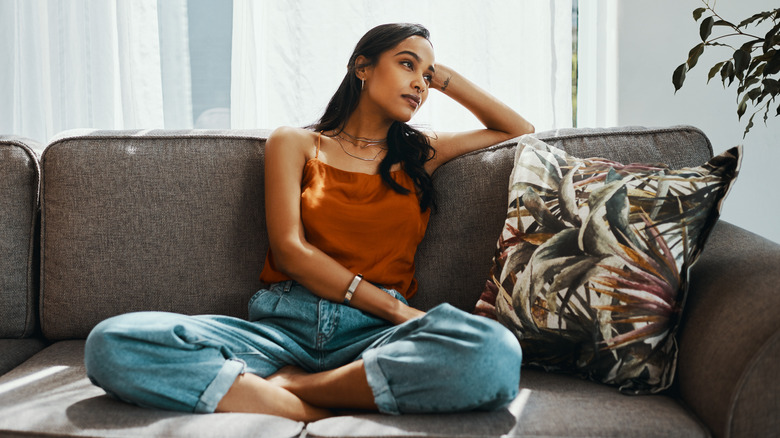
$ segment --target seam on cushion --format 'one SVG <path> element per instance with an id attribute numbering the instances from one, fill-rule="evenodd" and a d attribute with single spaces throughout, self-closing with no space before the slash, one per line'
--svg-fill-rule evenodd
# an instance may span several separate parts
<path id="1" fill-rule="evenodd" d="M 40 190 L 41 194 L 40 211 L 40 225 L 39 236 L 40 240 L 39 267 L 39 283 L 38 281 L 39 295 L 38 309 L 39 315 L 41 332 L 46 339 L 47 337 L 44 329 L 45 311 L 45 305 L 46 300 L 44 296 L 45 292 L 44 281 L 45 252 L 46 230 L 45 212 L 46 204 L 42 202 L 44 196 L 46 180 L 46 175 L 41 171 L 41 177 Z M 43 169 L 43 158 L 45 155 L 46 149 L 41 158 L 41 169 Z"/>
<path id="2" fill-rule="evenodd" d="M 750 361 L 737 382 L 736 389 L 730 401 L 729 409 L 726 426 L 727 437 L 733 436 L 733 429 L 734 412 L 737 404 L 742 394 L 743 389 L 747 383 L 749 377 L 772 345 L 780 341 L 780 330 L 778 330 L 764 342 Z"/>
<path id="3" fill-rule="evenodd" d="M 599 137 L 626 135 L 641 135 L 663 133 L 688 132 L 692 132 L 700 135 L 706 142 L 707 147 L 711 157 L 714 155 L 713 148 L 710 140 L 702 130 L 693 126 L 687 125 L 680 125 L 676 126 L 661 128 L 651 128 L 640 130 L 629 131 L 630 127 L 624 127 L 625 130 L 605 131 L 589 131 L 588 128 L 579 128 L 585 130 L 581 133 L 575 133 L 558 135 L 544 139 L 543 141 L 560 140 L 572 138 Z"/>
<path id="4" fill-rule="evenodd" d="M 32 308 L 35 303 L 35 295 L 39 297 L 40 287 L 36 291 L 32 290 L 34 282 L 33 279 L 33 260 L 35 252 L 36 234 L 36 228 L 38 217 L 40 211 L 41 189 L 41 167 L 38 155 L 32 148 L 21 140 L 13 138 L 0 139 L 0 144 L 7 144 L 21 148 L 27 155 L 33 167 L 35 189 L 34 196 L 34 201 L 31 213 L 31 220 L 28 228 L 29 232 L 27 261 L 26 276 L 25 313 L 24 325 L 21 331 L 20 338 L 25 338 L 31 336 L 35 330 L 35 318 L 36 310 Z M 40 286 L 40 276 L 38 283 Z"/>
<path id="5" fill-rule="evenodd" d="M 116 131 L 123 133 L 114 135 L 106 134 L 92 135 L 88 132 L 82 132 L 76 133 L 72 136 L 65 136 L 54 140 L 45 147 L 43 156 L 45 157 L 47 151 L 54 146 L 73 141 L 127 140 L 132 139 L 165 139 L 174 140 L 189 139 L 206 138 L 258 140 L 265 141 L 272 131 L 268 130 L 259 130 L 242 133 L 218 134 L 225 131 L 217 130 L 209 130 L 189 131 L 192 133 L 171 135 L 153 134 L 144 134 L 145 130 L 140 130 L 136 131 Z"/>
<path id="6" fill-rule="evenodd" d="M 611 131 L 602 131 L 597 128 L 570 128 L 581 131 L 568 134 L 556 135 L 541 140 L 538 135 L 551 131 L 546 131 L 530 134 L 525 134 L 546 142 L 550 141 L 574 138 L 607 137 L 625 135 L 630 135 L 634 136 L 663 133 L 671 133 L 688 132 L 695 133 L 701 136 L 705 141 L 710 157 L 714 156 L 713 147 L 711 141 L 701 129 L 690 125 L 676 125 L 676 126 L 657 128 L 646 128 L 639 126 L 634 128 L 644 128 L 641 130 L 628 131 L 632 127 L 621 127 Z M 463 158 L 487 152 L 516 147 L 519 142 L 519 139 L 524 136 L 519 136 L 491 146 L 464 154 L 450 161 L 453 162 Z M 440 167 L 445 167 L 448 163 L 446 163 Z M 612 129 L 610 128 L 601 128 L 604 129 Z"/>

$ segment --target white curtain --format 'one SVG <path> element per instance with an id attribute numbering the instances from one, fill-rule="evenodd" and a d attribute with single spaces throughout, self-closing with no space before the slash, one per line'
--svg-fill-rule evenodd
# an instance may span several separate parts
<path id="1" fill-rule="evenodd" d="M 44 143 L 55 134 L 65 129 L 82 128 L 119 129 L 167 127 L 184 128 L 192 126 L 192 116 L 186 6 L 186 0 L 105 0 L 0 0 L 0 58 L 6 64 L 0 70 L 0 132 L 27 136 Z"/>
<path id="2" fill-rule="evenodd" d="M 328 0 L 234 0 L 233 45 L 231 87 L 231 127 L 236 128 L 273 128 L 280 125 L 302 126 L 313 122 L 318 118 L 346 72 L 346 63 L 358 39 L 372 26 L 389 22 L 415 22 L 425 25 L 430 31 L 437 61 L 454 68 L 474 82 L 500 98 L 535 124 L 537 130 L 568 127 L 572 125 L 571 73 L 572 47 L 572 0 L 500 0 L 484 1 L 462 0 Z M 469 129 L 479 126 L 479 122 L 466 111 L 440 93 L 431 93 L 429 100 L 412 122 L 441 131 Z"/>
<path id="3" fill-rule="evenodd" d="M 578 78 L 577 127 L 594 127 L 615 126 L 618 122 L 617 106 L 618 84 L 618 4 L 617 0 L 600 0 L 598 1 L 580 1 L 578 5 L 579 14 L 578 25 Z"/>

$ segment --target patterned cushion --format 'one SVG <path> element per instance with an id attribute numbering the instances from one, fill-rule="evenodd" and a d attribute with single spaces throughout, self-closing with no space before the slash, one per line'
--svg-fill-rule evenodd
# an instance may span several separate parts
<path id="1" fill-rule="evenodd" d="M 579 159 L 528 135 L 520 140 L 510 181 L 508 212 L 490 275 L 476 312 L 495 316 L 515 333 L 523 346 L 525 363 L 552 371 L 573 372 L 593 380 L 618 386 L 625 393 L 650 393 L 668 388 L 673 380 L 677 350 L 675 334 L 685 299 L 689 268 L 695 262 L 713 225 L 717 220 L 722 202 L 738 173 L 742 149 L 737 146 L 699 167 L 673 170 L 662 164 L 623 164 L 599 158 Z"/>

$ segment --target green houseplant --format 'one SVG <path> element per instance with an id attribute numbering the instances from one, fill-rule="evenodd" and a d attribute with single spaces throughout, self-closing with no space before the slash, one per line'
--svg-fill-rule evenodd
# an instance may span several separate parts
<path id="1" fill-rule="evenodd" d="M 705 7 L 698 8 L 693 11 L 694 20 L 700 22 L 699 33 L 702 41 L 690 49 L 686 62 L 678 66 L 673 73 L 672 80 L 676 93 L 683 85 L 687 72 L 695 66 L 707 47 L 719 46 L 731 52 L 731 56 L 713 65 L 709 70 L 707 82 L 719 74 L 724 87 L 737 83 L 737 113 L 739 120 L 748 110 L 748 105 L 752 106 L 753 111 L 746 126 L 743 138 L 753 126 L 753 118 L 763 111 L 763 118 L 765 125 L 771 110 L 775 110 L 773 116 L 780 116 L 780 105 L 775 107 L 775 100 L 780 92 L 780 83 L 778 79 L 780 71 L 780 8 L 754 14 L 735 24 L 722 18 L 708 1 L 703 0 Z"/>

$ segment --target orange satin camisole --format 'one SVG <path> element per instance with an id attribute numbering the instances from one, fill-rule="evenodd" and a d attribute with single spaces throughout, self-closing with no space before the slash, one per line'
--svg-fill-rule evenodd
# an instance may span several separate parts
<path id="1" fill-rule="evenodd" d="M 417 247 L 425 233 L 431 209 L 421 212 L 413 181 L 406 172 L 401 169 L 391 172 L 391 177 L 402 186 L 410 190 L 408 195 L 399 194 L 382 181 L 381 176 L 347 171 L 333 167 L 319 160 L 320 141 L 319 137 L 315 157 L 305 163 L 301 186 L 301 216 L 307 241 L 337 261 L 355 274 L 362 273 L 365 280 L 398 291 L 407 299 L 416 293 L 417 285 L 414 275 L 414 258 Z M 270 248 L 259 280 L 268 284 L 291 279 L 276 269 Z"/>

